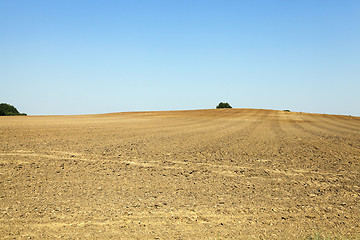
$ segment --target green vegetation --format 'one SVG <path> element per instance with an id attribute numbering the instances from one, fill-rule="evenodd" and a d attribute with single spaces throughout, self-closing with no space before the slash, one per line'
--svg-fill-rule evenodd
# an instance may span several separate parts
<path id="1" fill-rule="evenodd" d="M 346 240 L 355 239 L 360 239 L 357 237 L 350 237 L 339 236 L 332 234 L 327 234 L 317 231 L 319 232 L 314 232 L 310 235 L 309 235 L 304 239 L 309 240 L 337 240 L 348 239 Z"/>
<path id="2" fill-rule="evenodd" d="M 331 238 L 325 236 L 318 232 L 316 233 L 315 233 L 312 235 L 308 236 L 308 238 L 306 239 L 311 240 L 331 240 Z"/>
<path id="3" fill-rule="evenodd" d="M 288 109 L 282 111 L 286 112 L 290 112 L 290 110 L 286 110 Z"/>
<path id="4" fill-rule="evenodd" d="M 225 102 L 227 103 L 220 102 L 216 107 L 217 109 L 224 108 L 232 108 L 229 103 Z"/>
<path id="5" fill-rule="evenodd" d="M 1 103 L 0 106 L 0 116 L 8 116 L 25 115 L 26 117 L 26 114 L 24 113 L 19 113 L 17 109 L 13 106 L 9 104 L 5 103 Z"/>

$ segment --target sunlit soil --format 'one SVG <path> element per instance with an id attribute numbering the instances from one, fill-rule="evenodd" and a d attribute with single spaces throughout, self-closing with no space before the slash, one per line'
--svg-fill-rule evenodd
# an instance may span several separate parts
<path id="1" fill-rule="evenodd" d="M 320 232 L 335 237 L 357 238 L 360 232 L 360 118 L 343 116 L 309 114 L 267 110 L 241 109 L 160 112 L 120 113 L 99 115 L 63 116 L 0 117 L 0 239 L 27 238 L 52 238 L 145 239 L 260 239 L 283 239 L 304 238 L 309 235 Z"/>

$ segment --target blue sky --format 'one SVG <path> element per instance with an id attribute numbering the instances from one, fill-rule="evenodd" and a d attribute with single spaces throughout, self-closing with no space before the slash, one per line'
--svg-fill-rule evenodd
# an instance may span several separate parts
<path id="1" fill-rule="evenodd" d="M 169 110 L 214 108 L 220 101 L 229 102 L 233 107 L 242 108 L 290 109 L 294 111 L 360 115 L 360 1 L 306 0 L 302 1 L 272 0 L 231 1 L 227 0 L 168 0 L 160 1 L 130 0 L 126 1 L 56 0 L 52 1 L 2 0 L 0 4 L 0 79 L 1 87 L 0 102 L 6 102 L 29 114 L 79 114 L 150 110 Z"/>

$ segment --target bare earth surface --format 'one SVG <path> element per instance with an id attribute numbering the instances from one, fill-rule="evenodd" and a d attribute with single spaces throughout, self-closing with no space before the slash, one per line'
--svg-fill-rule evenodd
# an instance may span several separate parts
<path id="1" fill-rule="evenodd" d="M 332 237 L 358 239 L 360 235 L 360 118 L 343 116 L 310 114 L 265 110 L 243 109 L 123 113 L 98 115 L 63 116 L 0 117 L 0 239 L 38 238 L 152 239 L 302 239 L 314 233 L 328 234 Z"/>

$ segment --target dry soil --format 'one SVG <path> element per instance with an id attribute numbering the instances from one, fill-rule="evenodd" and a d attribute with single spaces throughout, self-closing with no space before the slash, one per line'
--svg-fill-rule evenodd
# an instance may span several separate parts
<path id="1" fill-rule="evenodd" d="M 309 114 L 267 110 L 242 109 L 221 109 L 215 110 L 122 113 L 75 116 L 21 116 L 0 118 L 0 239 L 52 239 L 56 238 L 73 239 L 85 238 L 112 239 L 301 239 L 317 235 L 355 239 L 360 237 L 360 118 L 347 116 Z"/>

